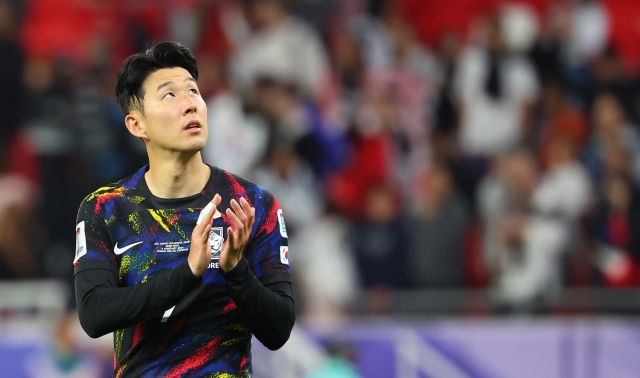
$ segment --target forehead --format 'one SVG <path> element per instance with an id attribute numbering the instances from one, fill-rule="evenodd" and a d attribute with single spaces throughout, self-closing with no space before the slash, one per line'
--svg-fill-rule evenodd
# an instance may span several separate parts
<path id="1" fill-rule="evenodd" d="M 143 88 L 147 94 L 151 91 L 155 92 L 158 86 L 166 82 L 172 81 L 176 83 L 183 83 L 186 78 L 192 78 L 191 74 L 185 69 L 181 67 L 175 67 L 171 68 L 163 68 L 156 71 L 152 73 L 147 77 L 143 83 Z"/>

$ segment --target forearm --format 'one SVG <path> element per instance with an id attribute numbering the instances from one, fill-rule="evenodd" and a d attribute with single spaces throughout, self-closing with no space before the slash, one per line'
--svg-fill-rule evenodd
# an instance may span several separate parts
<path id="1" fill-rule="evenodd" d="M 227 289 L 231 297 L 235 302 L 243 318 L 248 325 L 251 331 L 261 343 L 271 350 L 280 349 L 288 339 L 295 321 L 295 307 L 291 292 L 291 284 L 287 282 L 280 282 L 264 285 L 259 281 L 249 267 L 247 260 L 243 257 L 234 269 L 223 274 L 227 281 Z"/>
<path id="2" fill-rule="evenodd" d="M 135 324 L 149 317 L 159 315 L 176 304 L 200 282 L 192 273 L 186 262 L 185 263 L 174 269 L 165 271 L 158 274 L 147 282 L 130 287 L 118 287 L 118 279 L 113 272 L 101 269 L 84 270 L 75 275 L 75 291 L 78 310 L 81 325 L 88 335 L 94 338 Z"/>

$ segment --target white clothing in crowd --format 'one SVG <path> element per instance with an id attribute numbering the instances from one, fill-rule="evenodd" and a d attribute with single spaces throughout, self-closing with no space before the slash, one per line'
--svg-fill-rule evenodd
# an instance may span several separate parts
<path id="1" fill-rule="evenodd" d="M 248 39 L 243 45 L 239 46 L 238 52 L 231 62 L 230 67 L 236 87 L 245 92 L 251 92 L 257 79 L 265 77 L 292 84 L 296 86 L 305 94 L 313 96 L 318 94 L 322 81 L 329 77 L 330 72 L 328 58 L 323 43 L 315 31 L 309 26 L 293 17 L 287 17 L 284 21 L 273 27 L 259 31 Z"/>
<path id="2" fill-rule="evenodd" d="M 206 162 L 240 176 L 247 177 L 254 166 L 264 155 L 268 139 L 268 128 L 262 117 L 246 115 L 243 111 L 241 101 L 231 93 L 221 93 L 207 102 L 209 133 L 208 142 L 202 153 Z"/>
<path id="3" fill-rule="evenodd" d="M 499 73 L 503 89 L 503 96 L 497 100 L 491 97 L 485 92 L 485 84 L 489 70 L 489 57 L 484 50 L 476 48 L 470 48 L 462 54 L 459 60 L 455 81 L 455 90 L 462 111 L 460 122 L 460 144 L 462 152 L 468 155 L 492 155 L 517 145 L 521 139 L 525 105 L 534 101 L 538 97 L 539 86 L 535 72 L 531 64 L 523 58 L 517 57 L 509 57 L 501 60 L 499 64 Z"/>

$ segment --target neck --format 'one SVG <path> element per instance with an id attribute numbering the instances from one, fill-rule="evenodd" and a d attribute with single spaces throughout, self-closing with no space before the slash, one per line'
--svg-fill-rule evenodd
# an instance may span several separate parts
<path id="1" fill-rule="evenodd" d="M 145 180 L 152 194 L 157 197 L 162 198 L 181 198 L 190 196 L 201 192 L 209 179 L 211 173 L 209 167 L 203 163 L 200 151 L 187 156 L 183 155 L 163 156 L 157 156 L 157 154 L 149 154 L 149 169 L 145 174 Z"/>

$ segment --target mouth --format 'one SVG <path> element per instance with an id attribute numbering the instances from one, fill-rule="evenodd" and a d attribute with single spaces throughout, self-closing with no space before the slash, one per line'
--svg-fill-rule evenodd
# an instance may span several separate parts
<path id="1" fill-rule="evenodd" d="M 185 125 L 184 130 L 195 131 L 199 130 L 202 128 L 201 123 L 197 120 L 192 120 Z"/>

